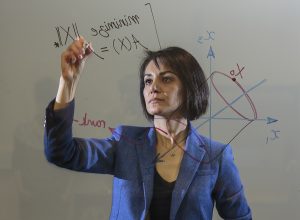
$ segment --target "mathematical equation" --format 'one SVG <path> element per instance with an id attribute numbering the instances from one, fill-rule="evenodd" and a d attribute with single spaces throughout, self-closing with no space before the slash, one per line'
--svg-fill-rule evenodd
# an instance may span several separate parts
<path id="1" fill-rule="evenodd" d="M 144 45 L 141 42 L 135 35 L 131 33 L 130 35 L 126 36 L 118 37 L 111 40 L 108 46 L 104 45 L 99 48 L 98 49 L 94 47 L 94 52 L 93 52 L 99 59 L 104 60 L 104 53 L 106 53 L 112 51 L 119 55 L 123 52 L 128 52 L 133 50 L 137 50 L 141 48 L 147 50 L 148 48 Z M 57 39 L 58 40 L 53 43 L 54 47 L 58 48 L 64 46 L 65 46 L 70 42 L 74 41 L 76 38 L 81 36 L 79 33 L 78 27 L 76 23 L 73 23 L 69 26 L 59 26 L 55 27 L 57 35 Z M 95 28 L 90 28 L 93 32 L 92 36 L 94 36 L 94 37 L 99 35 L 103 37 L 109 38 L 108 29 L 109 26 L 106 23 L 106 29 L 103 28 L 103 26 L 100 26 L 100 30 L 96 32 L 100 34 L 95 35 Z M 106 31 L 107 35 L 103 35 L 103 34 L 104 29 Z"/>

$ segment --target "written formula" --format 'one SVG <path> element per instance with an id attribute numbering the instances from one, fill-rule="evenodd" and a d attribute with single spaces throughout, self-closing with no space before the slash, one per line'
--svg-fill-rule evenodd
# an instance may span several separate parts
<path id="1" fill-rule="evenodd" d="M 140 19 L 138 15 L 136 14 L 134 15 L 128 16 L 124 15 L 124 18 L 122 18 L 116 19 L 115 17 L 113 21 L 105 22 L 103 24 L 96 28 L 93 27 L 91 28 L 92 34 L 90 35 L 95 36 L 101 36 L 105 38 L 107 38 L 111 35 L 108 33 L 112 30 L 118 30 L 132 25 L 136 25 L 140 23 L 139 21 Z"/>
<path id="2" fill-rule="evenodd" d="M 137 50 L 141 48 L 147 50 L 148 48 L 133 34 L 132 34 L 128 36 L 121 36 L 113 39 L 111 40 L 108 46 L 103 44 L 100 48 L 96 49 L 94 44 L 94 51 L 93 53 L 99 58 L 103 60 L 104 58 L 103 54 L 108 52 L 113 51 L 119 55 L 122 51 L 127 52 L 134 50 L 133 49 Z M 78 37 L 80 37 L 78 27 L 76 23 L 72 23 L 70 26 L 66 26 L 66 27 L 61 26 L 55 27 L 57 34 L 58 41 L 54 41 L 54 47 L 66 46 L 68 43 L 73 41 Z M 91 36 L 95 36 L 94 34 Z"/>

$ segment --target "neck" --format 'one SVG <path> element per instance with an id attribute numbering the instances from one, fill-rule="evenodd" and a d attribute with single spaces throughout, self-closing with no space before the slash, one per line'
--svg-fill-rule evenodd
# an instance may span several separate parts
<path id="1" fill-rule="evenodd" d="M 157 130 L 155 131 L 164 136 L 172 139 L 176 137 L 179 133 L 186 130 L 187 128 L 187 119 L 183 118 L 177 118 L 171 119 L 159 116 L 154 116 L 154 125 L 156 129 Z"/>

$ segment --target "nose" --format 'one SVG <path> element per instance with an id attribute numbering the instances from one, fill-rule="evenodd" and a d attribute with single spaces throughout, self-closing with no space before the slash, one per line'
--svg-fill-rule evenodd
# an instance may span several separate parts
<path id="1" fill-rule="evenodd" d="M 161 90 L 160 91 L 160 86 L 158 80 L 154 80 L 151 85 L 150 88 L 150 92 L 151 94 L 155 93 L 159 93 Z"/>

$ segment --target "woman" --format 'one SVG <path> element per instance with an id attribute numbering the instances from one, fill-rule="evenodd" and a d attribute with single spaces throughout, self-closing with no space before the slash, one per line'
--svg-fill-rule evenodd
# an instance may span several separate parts
<path id="1" fill-rule="evenodd" d="M 238 172 L 234 163 L 230 146 L 221 144 L 199 134 L 197 130 L 192 127 L 190 121 L 198 118 L 206 111 L 208 100 L 208 88 L 203 71 L 193 56 L 181 48 L 172 47 L 156 52 L 148 52 L 140 67 L 140 94 L 142 106 L 147 119 L 153 121 L 154 127 L 118 126 L 111 137 L 106 139 L 72 138 L 72 125 L 74 110 L 74 97 L 79 78 L 86 60 L 93 52 L 91 45 L 86 45 L 83 37 L 75 40 L 61 56 L 61 67 L 62 71 L 57 96 L 49 105 L 46 111 L 45 138 L 45 153 L 48 160 L 62 167 L 78 171 L 110 174 L 114 176 L 113 185 L 112 205 L 110 219 L 118 219 L 131 220 L 144 219 L 161 220 L 168 219 L 177 220 L 212 219 L 214 202 L 220 216 L 225 219 L 235 219 L 244 220 L 252 219 L 251 212 L 246 200 Z"/>

